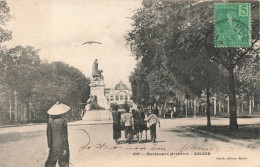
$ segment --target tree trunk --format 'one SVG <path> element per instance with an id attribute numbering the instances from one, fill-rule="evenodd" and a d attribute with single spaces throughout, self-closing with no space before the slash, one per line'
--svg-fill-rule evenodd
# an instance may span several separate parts
<path id="1" fill-rule="evenodd" d="M 201 109 L 201 105 L 200 102 L 197 106 L 197 113 L 200 113 Z"/>
<path id="2" fill-rule="evenodd" d="M 30 110 L 30 106 L 28 102 L 26 105 L 26 110 L 28 114 L 28 120 L 32 120 L 32 114 Z"/>
<path id="3" fill-rule="evenodd" d="M 206 105 L 207 111 L 206 110 L 207 117 L 207 127 L 211 127 L 210 111 L 210 92 L 209 81 L 207 84 L 206 94 L 207 98 L 207 107 Z"/>
<path id="4" fill-rule="evenodd" d="M 187 119 L 188 106 L 188 101 L 189 100 L 185 99 L 185 111 L 186 117 Z"/>
<path id="5" fill-rule="evenodd" d="M 230 108 L 230 99 L 229 101 L 230 97 L 228 95 L 227 99 L 228 103 L 227 104 L 227 115 L 229 118 Z"/>
<path id="6" fill-rule="evenodd" d="M 233 69 L 232 67 L 228 69 L 229 74 L 228 78 L 229 82 L 229 93 L 228 91 L 229 97 L 229 101 L 230 117 L 230 124 L 229 126 L 231 130 L 236 129 L 238 128 L 237 119 L 237 115 L 236 102 L 235 91 L 234 76 L 233 71 L 234 67 Z"/>
<path id="7" fill-rule="evenodd" d="M 221 112 L 221 104 L 220 99 L 218 103 L 220 104 L 218 104 L 219 108 L 218 109 L 220 114 Z"/>
<path id="8" fill-rule="evenodd" d="M 249 115 L 251 115 L 252 111 L 252 109 L 251 98 L 249 98 Z"/>
<path id="9" fill-rule="evenodd" d="M 17 126 L 18 122 L 18 115 L 17 102 L 17 93 L 15 89 L 14 95 L 15 97 L 14 96 L 15 100 L 15 123 Z"/>
<path id="10" fill-rule="evenodd" d="M 162 112 L 162 117 L 165 118 L 165 108 L 166 104 L 165 106 L 166 103 L 164 103 L 163 105 L 162 103 L 161 114 Z"/>
<path id="11" fill-rule="evenodd" d="M 241 112 L 243 113 L 244 111 L 244 107 L 243 102 L 242 100 Z"/>
<path id="12" fill-rule="evenodd" d="M 194 98 L 193 105 L 193 113 L 194 111 L 193 117 L 196 118 L 196 111 L 197 107 L 196 102 L 196 98 Z"/>
<path id="13" fill-rule="evenodd" d="M 26 115 L 27 111 L 27 109 L 28 108 L 24 107 L 24 123 L 26 126 L 27 118 L 27 113 Z"/>
<path id="14" fill-rule="evenodd" d="M 11 99 L 10 101 L 9 112 L 10 116 L 9 114 L 10 118 L 10 122 L 9 120 L 10 124 L 12 121 L 12 108 Z"/>
<path id="15" fill-rule="evenodd" d="M 189 108 L 190 108 L 189 104 L 189 100 L 187 98 L 187 113 L 189 113 Z"/>
<path id="16" fill-rule="evenodd" d="M 237 102 L 237 117 L 239 117 L 239 111 L 240 109 L 239 102 Z"/>
<path id="17" fill-rule="evenodd" d="M 216 97 L 214 97 L 214 116 L 216 116 L 217 106 L 216 101 Z"/>
<path id="18" fill-rule="evenodd" d="M 255 106 L 254 99 L 255 99 L 253 95 L 252 100 L 252 111 L 254 111 Z"/>
<path id="19" fill-rule="evenodd" d="M 191 106 L 190 110 L 191 114 L 194 112 L 193 107 L 194 109 L 193 102 L 194 99 L 192 98 L 190 101 L 190 106 Z"/>

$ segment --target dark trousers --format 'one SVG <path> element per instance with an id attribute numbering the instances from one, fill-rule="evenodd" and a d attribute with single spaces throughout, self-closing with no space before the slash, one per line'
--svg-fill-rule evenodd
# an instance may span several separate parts
<path id="1" fill-rule="evenodd" d="M 150 126 L 150 132 L 151 140 L 155 140 L 156 138 L 156 123 Z"/>
<path id="2" fill-rule="evenodd" d="M 69 151 L 64 155 L 62 155 L 63 151 L 62 150 L 62 153 L 60 149 L 50 149 L 49 151 L 49 155 L 47 161 L 45 163 L 45 167 L 55 167 L 58 160 L 59 167 L 69 167 Z"/>
<path id="3" fill-rule="evenodd" d="M 126 142 L 130 142 L 133 137 L 133 133 L 132 126 L 126 126 L 125 129 L 125 136 Z"/>
<path id="4" fill-rule="evenodd" d="M 119 124 L 113 123 L 113 139 L 117 139 L 121 138 L 121 126 L 119 122 Z"/>

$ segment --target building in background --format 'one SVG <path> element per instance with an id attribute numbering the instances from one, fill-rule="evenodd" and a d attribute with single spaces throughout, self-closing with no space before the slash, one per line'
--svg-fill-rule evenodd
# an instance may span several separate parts
<path id="1" fill-rule="evenodd" d="M 113 104 L 122 105 L 126 103 L 132 105 L 133 101 L 131 99 L 132 93 L 130 89 L 121 81 L 117 84 L 114 89 L 110 88 L 106 88 L 105 91 L 105 96 L 109 104 L 109 105 L 113 103 Z"/>

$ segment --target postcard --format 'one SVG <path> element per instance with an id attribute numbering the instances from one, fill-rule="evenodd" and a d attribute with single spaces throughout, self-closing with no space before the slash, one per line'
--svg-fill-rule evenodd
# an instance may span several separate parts
<path id="1" fill-rule="evenodd" d="M 0 0 L 0 167 L 89 167 L 173 167 L 202 167 L 206 166 L 219 167 L 225 166 L 248 167 L 260 167 L 260 79 L 259 2 L 257 1 L 165 0 L 41 0 Z"/>

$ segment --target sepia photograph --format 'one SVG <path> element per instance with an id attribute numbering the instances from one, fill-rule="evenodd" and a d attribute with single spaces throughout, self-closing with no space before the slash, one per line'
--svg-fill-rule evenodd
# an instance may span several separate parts
<path id="1" fill-rule="evenodd" d="M 174 167 L 260 167 L 260 17 L 260 0 L 96 0 L 0 0 L 0 167 Z"/>

